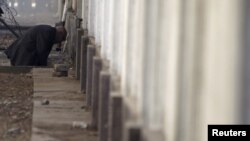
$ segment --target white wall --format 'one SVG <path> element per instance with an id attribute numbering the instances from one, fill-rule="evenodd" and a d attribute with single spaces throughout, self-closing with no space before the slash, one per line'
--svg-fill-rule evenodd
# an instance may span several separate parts
<path id="1" fill-rule="evenodd" d="M 82 22 L 82 27 L 83 29 L 87 29 L 89 27 L 88 24 L 90 23 L 89 18 L 89 14 L 90 4 L 89 0 L 82 0 L 82 10 L 81 8 L 82 13 L 82 17 L 83 21 Z"/>
<path id="2" fill-rule="evenodd" d="M 233 0 L 229 3 L 226 0 L 220 1 L 213 0 L 206 3 L 207 7 L 206 11 L 207 17 L 207 23 L 205 28 L 204 47 L 207 50 L 204 50 L 204 71 L 203 69 L 204 77 L 204 82 L 202 87 L 202 91 L 201 104 L 203 101 L 202 107 L 200 125 L 196 125 L 198 129 L 204 129 L 199 131 L 205 131 L 204 127 L 200 126 L 209 123 L 217 123 L 226 124 L 241 123 L 240 119 L 241 111 L 239 108 L 241 101 L 238 100 L 241 98 L 241 92 L 240 87 L 241 83 L 241 66 L 240 68 L 241 61 L 240 59 L 243 46 L 243 33 L 244 29 L 242 21 L 244 8 L 244 4 L 243 1 Z M 199 136 L 200 139 L 206 140 L 202 138 L 206 135 L 203 133 L 199 133 L 204 136 Z"/>
<path id="3" fill-rule="evenodd" d="M 243 36 L 244 27 L 242 23 L 244 14 L 244 0 L 208 0 L 190 0 L 188 1 L 178 0 L 86 0 L 82 3 L 83 11 L 82 15 L 84 20 L 83 28 L 88 28 L 90 35 L 95 37 L 97 45 L 101 47 L 101 56 L 110 61 L 110 69 L 112 73 L 121 76 L 121 92 L 126 99 L 134 104 L 134 110 L 138 112 L 138 120 L 142 120 L 146 128 L 153 131 L 162 131 L 165 135 L 166 141 L 205 141 L 207 138 L 207 124 L 221 124 L 225 123 L 230 124 L 241 122 L 240 117 L 242 114 L 240 108 L 241 61 L 240 57 L 243 46 Z"/>

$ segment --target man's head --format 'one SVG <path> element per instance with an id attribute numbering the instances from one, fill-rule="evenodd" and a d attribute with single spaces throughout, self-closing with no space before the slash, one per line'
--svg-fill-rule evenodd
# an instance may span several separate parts
<path id="1" fill-rule="evenodd" d="M 65 26 L 56 26 L 55 29 L 56 27 L 56 32 L 55 43 L 59 43 L 66 40 L 67 34 L 67 32 L 65 28 L 63 27 Z"/>

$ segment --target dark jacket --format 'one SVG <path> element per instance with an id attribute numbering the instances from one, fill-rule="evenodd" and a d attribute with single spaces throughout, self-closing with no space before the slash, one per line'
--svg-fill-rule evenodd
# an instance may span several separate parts
<path id="1" fill-rule="evenodd" d="M 5 52 L 5 53 L 10 60 L 11 60 L 11 64 L 14 66 L 46 66 L 47 64 L 47 59 L 50 52 L 54 43 L 56 34 L 56 30 L 55 28 L 48 25 L 39 25 L 31 28 L 25 33 L 25 35 L 16 40 Z"/>

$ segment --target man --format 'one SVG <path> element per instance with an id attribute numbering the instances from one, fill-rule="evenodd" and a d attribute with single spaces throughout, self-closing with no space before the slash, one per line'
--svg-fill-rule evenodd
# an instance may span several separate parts
<path id="1" fill-rule="evenodd" d="M 47 59 L 52 48 L 53 44 L 59 43 L 65 40 L 66 38 L 67 33 L 64 27 L 62 26 L 52 27 L 48 25 L 39 25 L 31 28 L 21 37 L 14 42 L 5 52 L 5 53 L 10 60 L 11 61 L 11 65 L 16 66 L 47 66 Z"/>

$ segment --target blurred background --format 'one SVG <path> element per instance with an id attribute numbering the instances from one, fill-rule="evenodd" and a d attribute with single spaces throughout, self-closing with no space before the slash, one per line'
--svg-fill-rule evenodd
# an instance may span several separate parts
<path id="1" fill-rule="evenodd" d="M 15 13 L 14 11 L 13 13 L 16 18 L 16 19 L 20 25 L 28 25 L 45 24 L 49 24 L 54 25 L 56 21 L 57 23 L 59 18 L 58 5 L 58 1 L 61 1 L 59 0 L 4 0 L 7 2 L 8 6 L 8 8 L 13 9 L 11 10 L 15 9 Z"/>

